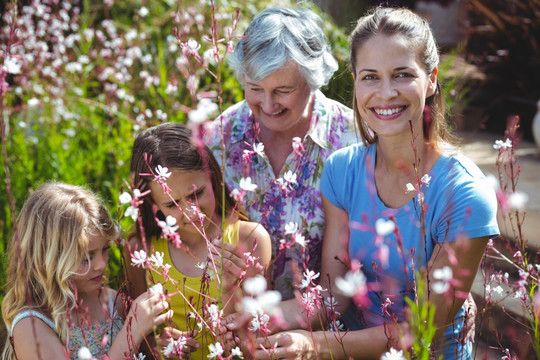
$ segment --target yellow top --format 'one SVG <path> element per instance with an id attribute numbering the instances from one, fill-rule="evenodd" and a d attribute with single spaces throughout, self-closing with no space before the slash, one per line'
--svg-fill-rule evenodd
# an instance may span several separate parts
<path id="1" fill-rule="evenodd" d="M 188 319 L 189 314 L 196 312 L 201 315 L 203 308 L 211 304 L 217 304 L 219 292 L 219 285 L 210 266 L 206 268 L 205 275 L 196 277 L 190 277 L 183 274 L 176 269 L 171 261 L 167 239 L 153 239 L 152 243 L 155 252 L 161 252 L 164 254 L 163 259 L 164 264 L 171 265 L 168 275 L 173 280 L 167 280 L 160 274 L 152 272 L 152 277 L 155 283 L 161 283 L 165 292 L 171 296 L 169 301 L 170 307 L 174 312 L 173 321 L 179 331 L 185 331 L 198 330 L 199 333 L 196 338 L 200 345 L 198 349 L 191 354 L 191 359 L 206 359 L 209 352 L 208 345 L 215 342 L 204 324 L 201 332 L 197 324 L 202 321 L 197 317 L 191 317 Z M 236 221 L 235 223 L 226 225 L 223 235 L 223 241 L 234 245 L 238 244 L 239 238 L 239 229 L 240 221 Z M 202 280 L 203 276 L 210 276 L 211 280 L 203 282 Z M 206 322 L 209 317 L 204 316 Z"/>

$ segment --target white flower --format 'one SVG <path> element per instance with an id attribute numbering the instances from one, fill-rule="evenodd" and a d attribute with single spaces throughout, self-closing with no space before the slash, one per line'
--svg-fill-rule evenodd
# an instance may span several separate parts
<path id="1" fill-rule="evenodd" d="M 508 198 L 508 202 L 511 208 L 519 210 L 523 210 L 524 209 L 529 197 L 528 196 L 527 194 L 519 191 L 513 192 L 515 193 L 510 194 Z"/>
<path id="2" fill-rule="evenodd" d="M 407 193 L 412 192 L 414 192 L 416 190 L 414 186 L 410 183 L 407 183 L 406 186 L 406 191 Z"/>
<path id="3" fill-rule="evenodd" d="M 266 280 L 263 276 L 259 275 L 257 275 L 257 276 L 249 278 L 246 279 L 243 286 L 245 291 L 249 294 L 254 296 L 262 294 L 266 290 L 267 286 L 267 284 Z"/>
<path id="4" fill-rule="evenodd" d="M 152 255 L 149 259 L 151 261 L 154 268 L 159 268 L 163 265 L 163 261 L 164 253 L 158 251 L 153 254 Z"/>
<path id="5" fill-rule="evenodd" d="M 402 350 L 398 351 L 393 348 L 391 348 L 390 351 L 389 351 L 382 355 L 381 360 L 404 360 L 406 359 L 403 354 L 403 352 Z"/>
<path id="6" fill-rule="evenodd" d="M 281 294 L 277 291 L 267 291 L 263 293 L 258 295 L 257 298 L 247 297 L 242 297 L 242 310 L 255 316 L 274 311 L 281 300 Z"/>
<path id="7" fill-rule="evenodd" d="M 250 177 L 246 177 L 248 178 L 241 178 L 239 184 L 240 188 L 246 191 L 255 191 L 256 187 L 257 189 L 257 184 L 252 183 Z"/>
<path id="8" fill-rule="evenodd" d="M 494 175 L 490 173 L 486 175 L 486 180 L 492 189 L 496 191 L 500 189 L 500 183 L 498 178 Z"/>
<path id="9" fill-rule="evenodd" d="M 393 221 L 380 218 L 376 220 L 375 225 L 375 229 L 378 235 L 383 236 L 385 236 L 392 233 L 395 229 L 395 224 Z"/>
<path id="10" fill-rule="evenodd" d="M 136 220 L 138 217 L 139 213 L 139 209 L 135 207 L 131 206 L 129 206 L 126 210 L 124 214 L 125 216 L 129 216 L 134 220 Z"/>
<path id="11" fill-rule="evenodd" d="M 145 8 L 144 6 L 139 9 L 138 14 L 142 17 L 146 17 L 148 15 L 149 11 L 146 7 Z"/>
<path id="12" fill-rule="evenodd" d="M 163 179 L 166 179 L 173 173 L 169 172 L 167 167 L 163 167 L 160 165 L 158 165 L 155 169 L 157 176 Z"/>
<path id="13" fill-rule="evenodd" d="M 264 154 L 264 144 L 262 143 L 258 143 L 253 145 L 253 151 L 257 154 L 262 157 Z"/>
<path id="14" fill-rule="evenodd" d="M 292 142 L 292 146 L 294 150 L 298 150 L 300 148 L 301 144 L 302 141 L 300 137 L 293 137 Z"/>
<path id="15" fill-rule="evenodd" d="M 243 354 L 241 350 L 240 350 L 238 346 L 231 350 L 231 356 L 241 358 L 239 359 L 243 359 Z"/>
<path id="16" fill-rule="evenodd" d="M 79 348 L 78 353 L 78 358 L 82 360 L 89 360 L 93 357 L 89 349 L 88 348 L 83 346 L 84 347 Z"/>
<path id="17" fill-rule="evenodd" d="M 297 224 L 293 222 L 289 222 L 289 223 L 285 225 L 285 234 L 292 234 L 296 233 L 297 229 L 298 229 L 298 225 Z"/>
<path id="18" fill-rule="evenodd" d="M 284 178 L 287 183 L 297 183 L 296 178 L 297 178 L 296 174 L 289 170 L 284 174 Z"/>
<path id="19" fill-rule="evenodd" d="M 164 236 L 175 233 L 179 226 L 175 225 L 177 221 L 175 217 L 168 215 L 165 220 L 166 221 L 158 221 L 158 225 L 162 230 Z"/>
<path id="20" fill-rule="evenodd" d="M 163 349 L 163 355 L 166 357 L 171 357 L 174 355 L 180 355 L 182 349 L 185 345 L 187 341 L 187 337 L 181 336 L 176 340 L 172 340 L 168 343 L 167 347 Z"/>
<path id="21" fill-rule="evenodd" d="M 512 142 L 508 137 L 504 142 L 501 140 L 496 140 L 494 145 L 493 146 L 494 149 L 498 150 L 503 149 L 501 150 L 505 150 L 509 148 L 512 148 Z"/>
<path id="22" fill-rule="evenodd" d="M 143 250 L 139 250 L 141 251 L 134 251 L 134 252 L 131 257 L 132 263 L 130 263 L 134 266 L 136 266 L 144 268 L 146 263 L 147 256 L 145 251 Z"/>
<path id="23" fill-rule="evenodd" d="M 430 180 L 431 182 L 431 178 L 428 174 L 424 174 L 421 179 L 421 182 L 425 184 L 427 186 L 429 186 Z"/>
<path id="24" fill-rule="evenodd" d="M 307 242 L 305 238 L 302 234 L 298 233 L 297 233 L 294 238 L 296 243 L 302 247 L 305 248 L 306 245 L 308 241 Z"/>
<path id="25" fill-rule="evenodd" d="M 32 98 L 28 100 L 27 104 L 29 107 L 33 107 L 39 105 L 40 101 L 36 98 Z"/>
<path id="26" fill-rule="evenodd" d="M 315 272 L 310 270 L 306 270 L 304 273 L 304 278 L 301 283 L 300 288 L 305 288 L 309 286 L 310 286 L 311 282 L 316 279 L 320 276 L 320 273 L 315 273 Z"/>
<path id="27" fill-rule="evenodd" d="M 196 53 L 201 47 L 201 45 L 195 40 L 191 39 L 187 41 L 187 46 L 191 52 Z"/>
<path id="28" fill-rule="evenodd" d="M 132 200 L 132 195 L 127 192 L 123 192 L 119 197 L 120 206 L 131 202 Z"/>
<path id="29" fill-rule="evenodd" d="M 218 342 L 214 343 L 216 344 L 209 344 L 209 349 L 210 353 L 208 354 L 208 358 L 214 358 L 222 355 L 224 350 L 223 349 L 222 345 Z"/>
<path id="30" fill-rule="evenodd" d="M 338 277 L 335 280 L 335 284 L 338 289 L 345 295 L 351 297 L 356 294 L 359 289 L 365 287 L 366 279 L 364 275 L 361 271 L 356 271 L 352 272 L 350 271 L 346 273 L 344 278 Z"/>
<path id="31" fill-rule="evenodd" d="M 448 291 L 450 287 L 450 283 L 449 282 L 452 278 L 453 274 L 452 270 L 449 266 L 445 266 L 442 268 L 433 270 L 433 278 L 439 281 L 434 281 L 431 285 L 433 291 L 439 294 L 442 294 Z"/>
<path id="32" fill-rule="evenodd" d="M 199 262 L 196 264 L 196 268 L 198 268 L 204 270 L 206 267 L 206 262 Z"/>
<path id="33" fill-rule="evenodd" d="M 21 71 L 22 64 L 16 59 L 12 57 L 8 57 L 5 61 L 5 65 L 4 67 L 7 72 L 11 74 L 19 74 Z"/>
<path id="34" fill-rule="evenodd" d="M 160 295 L 164 293 L 163 291 L 163 287 L 161 283 L 156 283 L 147 290 L 152 294 L 160 294 Z"/>
<path id="35" fill-rule="evenodd" d="M 142 354 L 144 353 L 139 353 L 138 355 L 134 355 L 133 358 L 133 360 L 142 360 L 146 359 L 146 355 Z"/>

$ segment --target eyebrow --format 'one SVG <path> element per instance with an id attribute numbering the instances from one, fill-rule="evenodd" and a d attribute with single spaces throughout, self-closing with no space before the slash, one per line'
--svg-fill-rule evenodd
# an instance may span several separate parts
<path id="1" fill-rule="evenodd" d="M 296 87 L 293 85 L 282 85 L 284 86 L 279 86 L 274 89 L 282 89 L 286 88 L 287 89 L 292 89 Z M 257 87 L 262 87 L 259 84 L 251 82 L 246 82 L 247 85 Z"/>

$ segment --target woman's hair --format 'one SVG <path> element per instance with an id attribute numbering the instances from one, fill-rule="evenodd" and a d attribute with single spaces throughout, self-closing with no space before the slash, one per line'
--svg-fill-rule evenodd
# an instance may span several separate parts
<path id="1" fill-rule="evenodd" d="M 337 62 L 331 53 L 323 31 L 321 18 L 311 10 L 303 8 L 292 8 L 274 7 L 263 10 L 255 17 L 248 27 L 242 39 L 237 44 L 233 53 L 228 56 L 229 65 L 233 68 L 240 83 L 244 84 L 244 75 L 257 82 L 279 69 L 288 61 L 296 63 L 300 72 L 309 84 L 310 89 L 314 91 L 327 84 L 334 73 L 338 68 Z"/>
<path id="2" fill-rule="evenodd" d="M 357 57 L 362 55 L 358 50 L 372 37 L 376 35 L 393 36 L 397 35 L 406 38 L 417 51 L 418 60 L 424 67 L 425 72 L 430 76 L 439 64 L 439 54 L 436 42 L 428 23 L 424 18 L 407 9 L 376 7 L 358 20 L 357 24 L 350 37 L 350 46 L 351 52 L 350 61 L 352 73 L 356 74 L 356 65 Z M 424 113 L 424 137 L 436 146 L 445 141 L 452 142 L 453 138 L 447 127 L 445 119 L 445 102 L 439 82 L 437 82 L 435 94 L 426 99 L 426 106 L 430 111 Z M 376 140 L 376 136 L 361 118 L 358 109 L 356 98 L 354 96 L 353 107 L 356 120 L 363 140 L 365 144 L 373 144 Z"/>
<path id="3" fill-rule="evenodd" d="M 230 195 L 228 188 L 225 185 L 225 202 L 222 201 L 223 178 L 220 167 L 210 149 L 201 141 L 194 141 L 191 130 L 181 124 L 169 122 L 147 129 L 137 136 L 134 142 L 131 161 L 130 172 L 134 186 L 143 191 L 148 190 L 153 177 L 140 174 L 148 174 L 150 170 L 155 171 L 158 164 L 171 170 L 192 171 L 203 170 L 210 178 L 216 202 L 216 211 L 221 214 L 223 209 L 228 216 L 233 212 L 235 204 Z M 160 235 L 162 231 L 155 220 L 157 209 L 150 196 L 144 196 L 143 203 L 139 206 L 146 241 Z M 241 210 L 237 213 L 243 219 L 247 219 Z M 136 228 L 140 238 L 141 234 L 139 227 Z"/>
<path id="4" fill-rule="evenodd" d="M 17 229 L 9 245 L 9 261 L 6 286 L 7 291 L 2 303 L 2 314 L 8 333 L 15 316 L 24 307 L 30 307 L 51 317 L 62 340 L 66 341 L 68 332 L 67 319 L 67 311 L 75 306 L 76 298 L 71 279 L 87 256 L 89 237 L 99 235 L 112 242 L 118 238 L 118 228 L 111 219 L 105 206 L 95 194 L 84 188 L 59 182 L 45 182 L 28 197 L 17 218 Z M 7 345 L 2 359 L 12 358 L 7 353 L 13 353 Z"/>

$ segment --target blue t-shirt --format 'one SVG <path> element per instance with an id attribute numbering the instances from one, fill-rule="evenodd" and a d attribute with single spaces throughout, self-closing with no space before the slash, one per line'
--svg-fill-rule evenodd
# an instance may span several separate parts
<path id="1" fill-rule="evenodd" d="M 472 238 L 497 235 L 499 231 L 496 219 L 496 197 L 481 171 L 471 160 L 460 154 L 440 156 L 429 175 L 431 179 L 428 185 L 422 185 L 421 190 L 424 194 L 426 209 L 424 216 L 426 242 L 421 237 L 420 227 L 421 219 L 416 195 L 407 205 L 397 209 L 389 208 L 380 200 L 375 187 L 374 166 L 376 154 L 376 144 L 365 147 L 359 144 L 336 151 L 326 162 L 321 181 L 321 193 L 334 205 L 347 211 L 350 225 L 349 257 L 360 262 L 368 283 L 370 304 L 362 312 L 362 326 L 369 327 L 381 325 L 386 321 L 381 309 L 381 302 L 388 298 L 394 303 L 389 308 L 399 321 L 405 320 L 403 296 L 413 297 L 414 274 L 411 265 L 413 259 L 416 268 L 424 267 L 431 256 L 434 247 L 437 243 L 452 242 L 459 238 Z M 399 240 L 393 233 L 380 237 L 376 235 L 375 224 L 378 219 L 389 219 L 394 218 L 401 235 Z M 447 335 L 460 334 L 462 310 L 456 317 L 456 322 L 447 330 Z M 381 259 L 388 259 L 382 264 Z M 405 183 L 402 191 L 406 191 Z"/>

